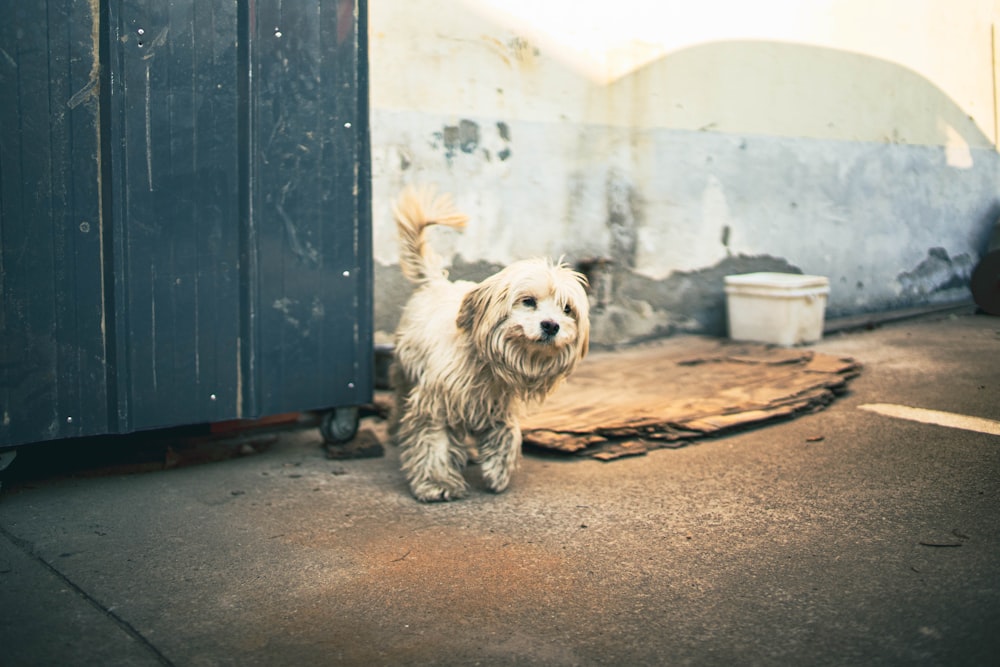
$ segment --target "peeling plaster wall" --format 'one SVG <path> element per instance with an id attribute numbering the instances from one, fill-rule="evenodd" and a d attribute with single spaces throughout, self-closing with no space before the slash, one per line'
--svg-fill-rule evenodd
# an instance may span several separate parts
<path id="1" fill-rule="evenodd" d="M 613 260 L 612 294 L 594 313 L 594 342 L 612 344 L 682 331 L 724 332 L 723 275 L 760 270 L 801 271 L 830 277 L 829 315 L 853 314 L 965 297 L 969 276 L 997 216 L 1000 160 L 994 147 L 995 119 L 985 114 L 984 87 L 992 97 L 992 44 L 988 22 L 997 16 L 996 2 L 960 1 L 970 18 L 937 27 L 936 41 L 922 46 L 962 68 L 959 80 L 930 79 L 898 61 L 823 45 L 740 39 L 695 44 L 673 51 L 642 44 L 639 65 L 622 69 L 622 51 L 606 53 L 604 74 L 585 71 L 539 29 L 500 17 L 489 2 L 386 1 L 370 7 L 376 330 L 388 337 L 410 288 L 400 275 L 390 202 L 405 184 L 431 182 L 450 192 L 472 219 L 465 233 L 433 230 L 435 250 L 452 261 L 452 276 L 478 279 L 512 260 L 537 255 L 563 256 L 571 263 L 597 256 Z M 927 2 L 913 20 L 930 20 L 946 2 Z M 963 63 L 954 50 L 960 45 L 972 55 Z M 917 53 L 905 40 L 899 53 Z"/>

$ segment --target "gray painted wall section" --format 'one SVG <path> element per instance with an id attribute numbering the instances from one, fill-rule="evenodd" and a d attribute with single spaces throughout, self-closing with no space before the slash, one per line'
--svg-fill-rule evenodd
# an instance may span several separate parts
<path id="1" fill-rule="evenodd" d="M 997 216 L 998 156 L 994 150 L 970 148 L 959 158 L 943 147 L 674 130 L 507 121 L 500 118 L 448 118 L 411 112 L 378 110 L 373 113 L 373 170 L 376 277 L 376 328 L 384 335 L 392 331 L 409 290 L 396 269 L 395 233 L 388 204 L 405 183 L 432 182 L 451 192 L 472 219 L 464 235 L 436 229 L 432 243 L 443 256 L 453 258 L 452 276 L 475 278 L 518 258 L 537 255 L 564 256 L 571 264 L 596 256 L 614 261 L 612 299 L 595 314 L 595 343 L 620 343 L 682 330 L 717 334 L 725 332 L 723 275 L 760 270 L 796 271 L 827 276 L 832 284 L 827 316 L 847 315 L 966 298 L 968 279 Z"/>
<path id="2" fill-rule="evenodd" d="M 645 221 L 638 234 L 649 238 L 648 247 L 719 243 L 718 255 L 769 255 L 781 257 L 807 273 L 829 276 L 832 285 L 828 312 L 837 315 L 923 304 L 930 300 L 966 295 L 965 285 L 997 214 L 998 155 L 992 150 L 971 150 L 974 166 L 962 169 L 948 166 L 944 148 L 768 137 L 740 137 L 703 133 L 657 131 L 643 134 L 636 185 L 644 202 Z M 923 266 L 929 257 L 943 258 L 946 253 L 960 286 Z M 639 270 L 656 263 L 640 251 Z M 961 294 L 940 292 L 952 286 L 960 288 Z"/>

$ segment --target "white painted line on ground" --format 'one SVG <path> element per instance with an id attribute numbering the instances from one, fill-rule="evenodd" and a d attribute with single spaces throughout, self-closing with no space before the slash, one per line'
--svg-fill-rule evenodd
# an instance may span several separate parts
<path id="1" fill-rule="evenodd" d="M 877 403 L 879 404 L 865 404 L 858 407 L 861 409 L 896 418 L 995 435 L 1000 435 L 1000 421 L 935 410 L 911 407 L 903 405 Z"/>

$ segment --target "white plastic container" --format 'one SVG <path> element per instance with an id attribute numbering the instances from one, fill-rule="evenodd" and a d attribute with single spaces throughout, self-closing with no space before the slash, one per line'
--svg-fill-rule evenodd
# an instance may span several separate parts
<path id="1" fill-rule="evenodd" d="M 729 333 L 732 340 L 761 342 L 787 346 L 814 342 L 821 340 L 829 285 L 828 278 L 821 276 L 766 272 L 725 276 Z"/>

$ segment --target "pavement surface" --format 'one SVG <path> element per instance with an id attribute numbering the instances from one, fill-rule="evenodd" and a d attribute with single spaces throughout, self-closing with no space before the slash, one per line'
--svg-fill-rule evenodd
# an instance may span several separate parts
<path id="1" fill-rule="evenodd" d="M 326 458 L 315 428 L 286 432 L 260 453 L 154 472 L 110 467 L 64 469 L 58 448 L 33 444 L 30 460 L 52 455 L 52 472 L 17 476 L 18 460 L 7 470 L 0 502 L 0 665 L 1000 665 L 1000 435 L 988 432 L 1000 419 L 1000 318 L 968 313 L 899 323 L 825 338 L 815 349 L 854 356 L 866 366 L 846 395 L 818 413 L 673 450 L 612 462 L 528 455 L 507 494 L 476 492 L 460 503 L 424 505 L 411 500 L 398 469 L 398 451 L 388 446 L 385 458 L 337 461 Z M 900 418 L 861 408 L 875 403 L 954 413 L 960 428 L 931 423 L 941 415 L 917 411 Z M 384 436 L 382 423 L 362 424 Z"/>

